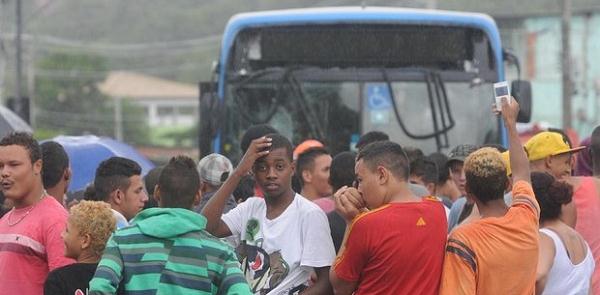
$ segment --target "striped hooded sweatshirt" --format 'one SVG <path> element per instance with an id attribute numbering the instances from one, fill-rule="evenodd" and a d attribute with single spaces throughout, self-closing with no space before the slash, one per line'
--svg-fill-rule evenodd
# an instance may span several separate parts
<path id="1" fill-rule="evenodd" d="M 131 226 L 117 230 L 110 238 L 90 286 L 90 294 L 114 294 L 122 291 L 127 294 L 251 294 L 240 267 L 233 249 L 205 231 L 206 219 L 201 215 L 189 210 L 176 208 L 150 208 L 139 213 L 133 221 Z"/>

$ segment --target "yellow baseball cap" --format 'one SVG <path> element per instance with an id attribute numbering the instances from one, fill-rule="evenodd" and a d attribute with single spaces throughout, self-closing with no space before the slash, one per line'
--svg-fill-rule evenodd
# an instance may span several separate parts
<path id="1" fill-rule="evenodd" d="M 508 150 L 502 153 L 501 154 L 501 155 L 506 167 L 506 172 L 507 176 L 510 176 L 512 172 L 511 170 L 510 161 L 509 152 Z"/>
<path id="2" fill-rule="evenodd" d="M 571 148 L 567 142 L 563 138 L 561 134 L 554 132 L 545 131 L 537 134 L 529 139 L 524 146 L 527 152 L 529 161 L 536 161 L 550 156 L 554 156 L 566 153 L 574 153 L 586 148 L 585 146 L 575 147 L 577 148 Z"/>

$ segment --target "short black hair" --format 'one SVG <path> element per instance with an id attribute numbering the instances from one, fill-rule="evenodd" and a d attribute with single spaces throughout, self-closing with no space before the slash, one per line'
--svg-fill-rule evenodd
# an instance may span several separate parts
<path id="1" fill-rule="evenodd" d="M 330 155 L 328 151 L 322 147 L 314 147 L 308 149 L 299 155 L 296 161 L 296 175 L 298 175 L 302 185 L 303 185 L 302 172 L 306 170 L 310 170 L 314 169 L 315 161 L 316 158 L 323 155 Z"/>
<path id="2" fill-rule="evenodd" d="M 0 146 L 5 146 L 16 145 L 20 146 L 24 148 L 28 151 L 31 163 L 34 163 L 42 158 L 42 154 L 40 146 L 37 140 L 33 138 L 32 134 L 24 132 L 12 132 L 0 140 Z"/>
<path id="3" fill-rule="evenodd" d="M 404 150 L 408 158 L 409 162 L 409 167 L 410 175 L 414 176 L 421 177 L 425 174 L 425 164 L 424 160 L 425 156 L 421 149 L 414 147 L 403 147 Z"/>
<path id="4" fill-rule="evenodd" d="M 144 176 L 144 185 L 146 189 L 146 191 L 150 197 L 153 196 L 155 187 L 158 182 L 158 180 L 163 168 L 164 167 L 160 166 L 152 169 Z"/>
<path id="5" fill-rule="evenodd" d="M 56 142 L 52 141 L 48 141 L 41 144 L 42 156 L 43 163 L 42 168 L 42 175 L 43 185 L 45 189 L 51 188 L 57 185 L 63 176 L 69 165 L 69 158 L 63 146 Z"/>
<path id="6" fill-rule="evenodd" d="M 159 177 L 163 167 L 159 166 L 152 169 L 146 174 L 143 180 L 144 181 L 144 185 L 149 196 L 148 201 L 144 204 L 144 209 L 158 207 L 158 203 L 154 197 L 154 193 L 155 187 L 158 182 Z"/>
<path id="7" fill-rule="evenodd" d="M 356 149 L 359 150 L 371 143 L 381 141 L 388 141 L 390 136 L 383 132 L 379 131 L 371 131 L 362 135 L 359 139 L 356 144 Z"/>
<path id="8" fill-rule="evenodd" d="M 369 169 L 373 170 L 378 166 L 382 166 L 390 170 L 395 177 L 407 181 L 409 176 L 409 161 L 403 149 L 399 144 L 389 141 L 379 141 L 368 144 L 360 150 L 355 161 L 363 160 L 363 161 Z"/>
<path id="9" fill-rule="evenodd" d="M 111 193 L 117 189 L 125 190 L 130 186 L 130 182 L 129 178 L 136 175 L 141 175 L 142 170 L 139 164 L 130 159 L 121 157 L 112 157 L 101 162 L 97 168 L 94 181 L 95 193 L 96 199 L 106 201 Z"/>
<path id="10" fill-rule="evenodd" d="M 333 189 L 333 192 L 335 192 L 344 186 L 352 186 L 355 179 L 355 172 L 354 170 L 355 166 L 356 152 L 345 151 L 338 154 L 333 158 L 331 165 L 330 171 L 329 182 Z"/>
<path id="11" fill-rule="evenodd" d="M 438 184 L 439 178 L 439 169 L 437 163 L 429 157 L 426 157 L 422 159 L 423 167 L 423 172 L 422 177 L 423 181 L 427 184 L 433 183 L 434 184 Z"/>
<path id="12" fill-rule="evenodd" d="M 97 197 L 95 188 L 94 183 L 89 183 L 91 184 L 87 185 L 83 192 L 83 198 L 84 200 L 97 201 L 103 201 L 102 199 L 98 199 Z"/>
<path id="13" fill-rule="evenodd" d="M 179 155 L 170 159 L 169 163 L 163 167 L 158 180 L 158 186 L 160 190 L 160 198 L 161 202 L 160 206 L 164 208 L 179 208 L 190 209 L 193 207 L 194 199 L 199 190 L 200 184 L 200 177 L 194 161 L 189 157 L 183 155 Z"/>
<path id="14" fill-rule="evenodd" d="M 252 141 L 268 134 L 277 134 L 279 133 L 276 129 L 271 126 L 267 124 L 259 124 L 257 125 L 253 125 L 249 127 L 243 135 L 240 143 L 240 147 L 243 155 L 245 154 Z"/>
<path id="15" fill-rule="evenodd" d="M 418 159 L 424 158 L 425 156 L 422 150 L 416 147 L 408 146 L 403 147 L 403 148 L 410 162 L 411 162 Z"/>
<path id="16" fill-rule="evenodd" d="M 293 160 L 293 147 L 289 139 L 282 135 L 277 133 L 272 133 L 270 134 L 266 134 L 265 136 L 272 139 L 270 148 L 268 149 L 271 151 L 276 150 L 274 149 L 284 148 L 286 149 L 287 155 L 291 163 Z"/>
<path id="17" fill-rule="evenodd" d="M 448 166 L 447 167 L 448 158 L 446 154 L 438 152 L 434 152 L 436 153 L 433 153 L 428 156 L 428 160 L 429 160 L 435 163 L 437 167 L 437 184 L 442 184 L 446 182 L 450 177 Z"/>
<path id="18" fill-rule="evenodd" d="M 559 218 L 561 214 L 562 205 L 572 202 L 573 188 L 570 184 L 556 180 L 552 175 L 544 172 L 533 172 L 531 175 L 531 183 L 536 198 L 540 206 L 540 222 L 548 220 L 555 220 Z"/>

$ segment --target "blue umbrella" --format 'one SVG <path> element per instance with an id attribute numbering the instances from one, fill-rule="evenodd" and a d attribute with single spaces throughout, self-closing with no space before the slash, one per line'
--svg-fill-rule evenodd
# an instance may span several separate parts
<path id="1" fill-rule="evenodd" d="M 73 175 L 70 183 L 68 191 L 73 192 L 85 189 L 86 186 L 94 180 L 95 172 L 100 162 L 111 157 L 116 156 L 128 158 L 137 162 L 142 168 L 142 175 L 148 173 L 155 165 L 149 160 L 132 147 L 122 142 L 106 137 L 99 137 L 91 135 L 84 136 L 59 136 L 50 140 L 57 142 L 63 146 L 68 154 Z"/>

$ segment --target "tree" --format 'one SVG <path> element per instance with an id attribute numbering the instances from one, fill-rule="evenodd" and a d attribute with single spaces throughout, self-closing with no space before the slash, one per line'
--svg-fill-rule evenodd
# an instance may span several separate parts
<path id="1" fill-rule="evenodd" d="M 61 134 L 75 135 L 92 134 L 102 136 L 113 136 L 114 130 L 114 106 L 111 100 L 100 92 L 97 86 L 104 78 L 107 71 L 106 60 L 102 57 L 86 54 L 54 53 L 43 58 L 39 63 L 38 68 L 42 75 L 36 79 L 36 121 L 37 129 L 49 129 Z M 148 128 L 143 120 L 126 120 L 124 123 L 125 139 L 133 143 L 143 143 L 148 134 Z M 141 112 L 138 107 L 126 103 L 123 109 L 132 114 L 131 118 L 136 118 Z M 128 135 L 132 136 L 130 141 Z"/>

